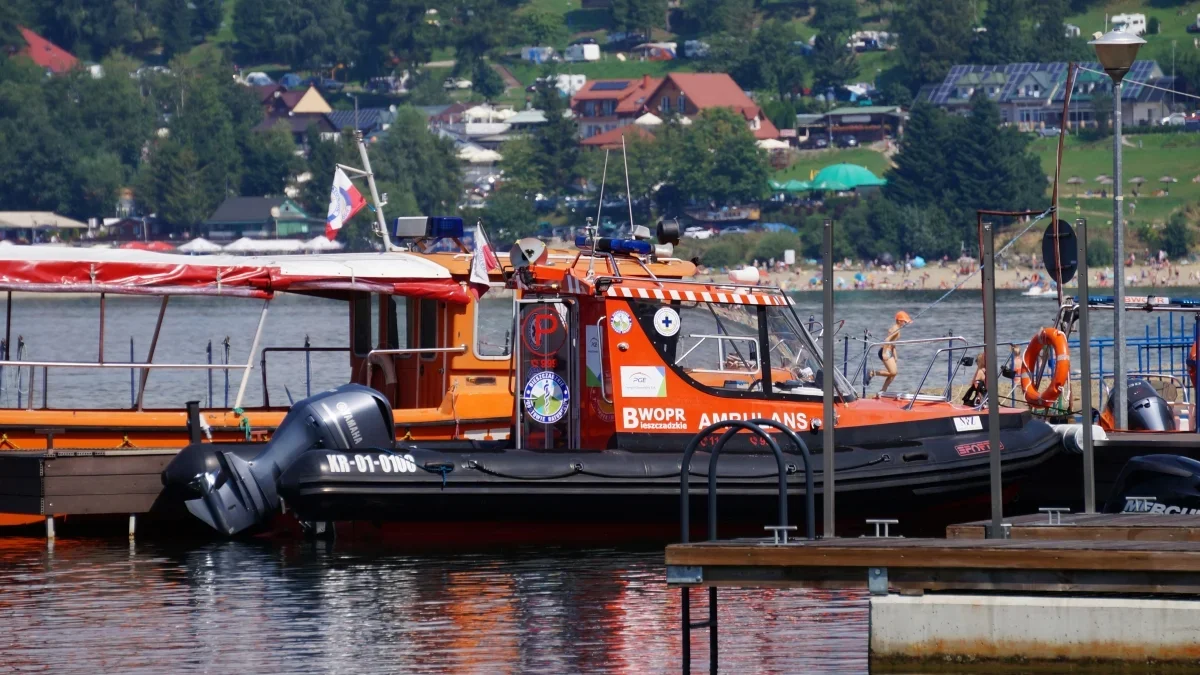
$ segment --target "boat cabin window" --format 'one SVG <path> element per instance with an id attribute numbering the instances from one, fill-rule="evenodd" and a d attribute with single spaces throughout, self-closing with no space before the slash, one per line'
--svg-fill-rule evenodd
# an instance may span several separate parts
<path id="1" fill-rule="evenodd" d="M 356 356 L 366 357 L 369 353 L 378 343 L 378 316 L 372 301 L 372 294 L 362 293 L 355 296 L 351 306 L 353 329 L 353 346 Z"/>
<path id="2" fill-rule="evenodd" d="M 512 354 L 512 333 L 515 317 L 515 303 L 510 299 L 492 299 L 484 298 L 474 305 L 474 352 L 476 357 L 485 360 L 501 360 L 510 358 Z M 497 284 L 493 287 L 504 288 L 502 284 Z"/>
<path id="3" fill-rule="evenodd" d="M 441 347 L 438 343 L 438 335 L 439 303 L 433 300 L 420 299 L 414 301 L 417 306 L 417 312 L 419 316 L 418 334 L 418 349 L 431 349 Z M 421 354 L 421 359 L 432 360 L 439 356 L 435 353 Z"/>
<path id="4" fill-rule="evenodd" d="M 642 301 L 633 303 L 635 314 L 645 333 L 655 345 L 663 359 L 681 376 L 700 388 L 715 394 L 755 398 L 821 398 L 824 371 L 814 340 L 802 326 L 790 307 L 700 302 L 679 302 L 668 305 L 677 314 L 679 325 L 675 331 L 666 323 L 675 318 L 660 311 L 667 306 L 659 302 Z M 853 400 L 853 388 L 835 367 L 835 387 L 844 400 Z"/>

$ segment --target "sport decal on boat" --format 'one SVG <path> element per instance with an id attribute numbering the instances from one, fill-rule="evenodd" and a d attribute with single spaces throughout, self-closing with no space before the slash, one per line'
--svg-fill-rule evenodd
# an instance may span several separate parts
<path id="1" fill-rule="evenodd" d="M 351 456 L 343 454 L 335 454 L 331 453 L 326 455 L 329 473 L 347 473 L 351 472 L 366 473 L 373 473 L 377 471 L 384 473 L 415 473 L 417 469 L 414 458 L 411 454 L 402 455 L 390 454 L 358 454 Z"/>
<path id="2" fill-rule="evenodd" d="M 570 399 L 570 391 L 565 381 L 556 373 L 549 371 L 541 371 L 531 375 L 524 389 L 523 396 L 525 409 L 530 418 L 542 424 L 553 424 L 565 417 Z"/>
<path id="3" fill-rule="evenodd" d="M 562 330 L 562 323 L 554 310 L 548 307 L 543 306 L 526 314 L 522 324 L 522 335 L 525 346 L 534 353 L 543 356 L 550 356 L 556 353 L 566 340 L 566 331 Z"/>
<path id="4" fill-rule="evenodd" d="M 600 328 L 595 325 L 587 325 L 585 332 L 586 356 L 585 360 L 586 370 L 586 376 L 585 387 L 600 387 L 602 374 L 602 359 L 600 339 Z"/>
<path id="5" fill-rule="evenodd" d="M 657 408 L 627 407 L 622 409 L 622 428 L 628 430 L 636 429 L 651 430 L 687 430 L 686 414 L 684 408 Z"/>
<path id="6" fill-rule="evenodd" d="M 663 398 L 667 397 L 666 376 L 666 368 L 661 366 L 621 366 L 621 393 L 624 398 Z"/>
<path id="7" fill-rule="evenodd" d="M 960 457 L 968 457 L 988 453 L 990 450 L 990 441 L 979 441 L 979 442 L 956 445 L 955 450 Z M 1001 450 L 1004 451 L 1004 446 L 1001 442 Z"/>
<path id="8" fill-rule="evenodd" d="M 661 335 L 665 337 L 670 337 L 675 335 L 680 331 L 681 323 L 680 317 L 677 311 L 670 307 L 661 307 L 655 314 L 653 321 L 656 331 Z"/>
<path id="9" fill-rule="evenodd" d="M 956 417 L 952 419 L 957 432 L 982 431 L 983 427 L 979 416 L 972 416 L 968 417 Z"/>
<path id="10" fill-rule="evenodd" d="M 617 310 L 610 316 L 610 325 L 615 333 L 623 335 L 629 333 L 633 325 L 632 319 L 629 313 L 623 310 Z"/>

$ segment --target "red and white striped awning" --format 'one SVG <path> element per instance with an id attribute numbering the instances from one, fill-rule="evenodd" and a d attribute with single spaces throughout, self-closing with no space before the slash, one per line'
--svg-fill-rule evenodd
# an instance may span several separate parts
<path id="1" fill-rule="evenodd" d="M 747 287 L 724 289 L 717 287 L 703 287 L 707 290 L 678 289 L 667 287 L 659 288 L 631 287 L 627 285 L 614 285 L 606 293 L 606 297 L 637 299 L 645 299 L 732 304 L 782 306 L 794 304 L 793 300 L 780 292 L 770 293 L 757 292 Z"/>

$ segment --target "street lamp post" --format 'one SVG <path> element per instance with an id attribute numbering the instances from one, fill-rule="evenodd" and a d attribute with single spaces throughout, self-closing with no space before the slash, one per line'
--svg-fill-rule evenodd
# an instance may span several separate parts
<path id="1" fill-rule="evenodd" d="M 1113 404 L 1116 429 L 1127 429 L 1127 373 L 1125 361 L 1126 344 L 1125 323 L 1125 296 L 1123 197 L 1121 193 L 1122 177 L 1122 153 L 1121 130 L 1122 119 L 1121 82 L 1133 64 L 1139 48 L 1146 42 L 1133 33 L 1111 31 L 1099 38 L 1089 42 L 1094 48 L 1103 68 L 1113 81 L 1113 131 L 1114 163 L 1113 205 L 1114 255 L 1114 363 Z M 1081 298 L 1081 302 L 1087 302 L 1087 298 Z"/>

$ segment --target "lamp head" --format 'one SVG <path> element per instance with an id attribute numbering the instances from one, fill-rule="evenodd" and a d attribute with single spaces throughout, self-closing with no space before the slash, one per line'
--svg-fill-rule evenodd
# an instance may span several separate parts
<path id="1" fill-rule="evenodd" d="M 1145 44 L 1145 40 L 1130 32 L 1116 31 L 1111 31 L 1088 43 L 1094 47 L 1098 58 L 1105 71 L 1115 83 L 1119 83 L 1128 72 L 1134 61 L 1141 46 Z"/>

